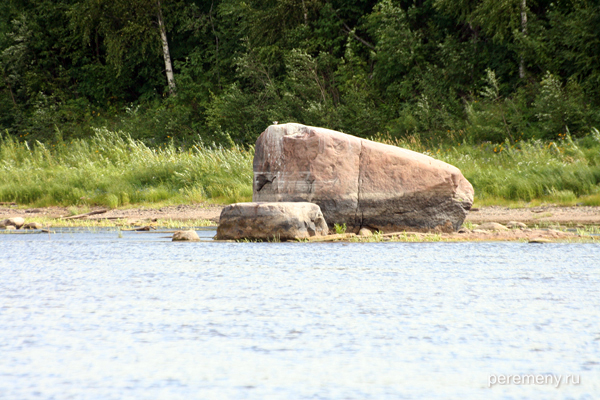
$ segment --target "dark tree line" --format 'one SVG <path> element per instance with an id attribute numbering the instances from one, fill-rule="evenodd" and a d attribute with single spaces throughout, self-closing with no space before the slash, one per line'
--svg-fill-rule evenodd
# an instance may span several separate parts
<path id="1" fill-rule="evenodd" d="M 501 141 L 532 137 L 552 139 L 563 133 L 582 135 L 600 124 L 600 3 L 592 0 L 350 0 L 346 1 L 296 0 L 5 0 L 0 3 L 0 130 L 14 136 L 45 140 L 61 137 L 84 137 L 101 125 L 123 130 L 149 142 L 160 143 L 172 138 L 182 142 L 196 140 L 220 143 L 251 143 L 271 121 L 293 121 L 330 128 L 361 136 L 384 134 L 395 136 L 418 135 L 442 140 Z"/>

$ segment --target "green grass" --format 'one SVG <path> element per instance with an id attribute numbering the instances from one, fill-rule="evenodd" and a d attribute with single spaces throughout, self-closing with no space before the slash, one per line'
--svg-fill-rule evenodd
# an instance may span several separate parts
<path id="1" fill-rule="evenodd" d="M 600 206 L 600 133 L 594 128 L 589 135 L 574 142 L 569 135 L 562 135 L 558 142 L 543 142 L 539 140 L 507 142 L 500 144 L 484 143 L 475 145 L 463 143 L 451 145 L 423 143 L 415 135 L 407 140 L 395 140 L 379 137 L 379 141 L 418 151 L 456 166 L 474 186 L 476 206 L 502 205 L 513 207 L 531 206 L 546 203 L 569 206 L 579 203 L 592 206 Z"/>
<path id="2" fill-rule="evenodd" d="M 336 234 L 345 234 L 347 229 L 346 223 L 342 223 L 344 224 L 334 224 L 334 230 Z"/>
<path id="3" fill-rule="evenodd" d="M 121 219 L 66 219 L 54 218 L 43 216 L 26 217 L 27 223 L 37 222 L 42 224 L 44 228 L 67 228 L 71 227 L 88 228 L 102 228 L 121 227 L 125 229 L 133 229 L 142 226 L 150 226 L 158 228 L 180 229 L 196 227 L 202 227 L 217 226 L 213 221 L 202 219 L 174 220 L 170 219 L 158 219 L 153 222 L 147 220 L 131 221 L 125 218 Z"/>
<path id="4" fill-rule="evenodd" d="M 54 205 L 73 206 L 102 205 L 113 208 L 130 204 L 151 203 L 175 204 L 204 202 L 225 203 L 250 200 L 252 195 L 252 166 L 253 150 L 239 147 L 223 148 L 210 148 L 198 145 L 185 149 L 176 147 L 172 144 L 152 149 L 139 141 L 133 140 L 125 134 L 101 129 L 89 140 L 60 141 L 52 144 L 17 142 L 9 138 L 0 138 L 0 201 L 12 201 L 37 207 Z"/>
<path id="5" fill-rule="evenodd" d="M 0 200 L 36 207 L 59 205 L 72 207 L 69 211 L 74 214 L 95 204 L 113 208 L 131 205 L 166 205 L 208 202 L 223 203 L 250 201 L 252 196 L 252 170 L 253 148 L 234 147 L 226 148 L 195 145 L 188 148 L 178 148 L 172 143 L 153 148 L 120 132 L 98 129 L 91 139 L 64 142 L 58 139 L 53 143 L 21 142 L 0 135 Z M 534 206 L 543 204 L 600 206 L 600 132 L 593 128 L 588 136 L 575 140 L 564 134 L 558 142 L 543 142 L 539 140 L 475 144 L 461 143 L 451 144 L 422 142 L 417 135 L 401 140 L 379 136 L 376 140 L 427 154 L 458 167 L 475 188 L 475 206 L 500 205 L 510 207 Z"/>
<path id="6" fill-rule="evenodd" d="M 590 225 L 589 225 L 582 228 L 577 228 L 577 233 L 580 235 L 585 236 L 596 235 L 600 235 L 600 226 Z"/>

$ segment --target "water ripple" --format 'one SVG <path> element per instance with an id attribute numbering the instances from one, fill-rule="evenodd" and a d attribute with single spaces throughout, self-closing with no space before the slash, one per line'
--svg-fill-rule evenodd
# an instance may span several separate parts
<path id="1" fill-rule="evenodd" d="M 3 235 L 0 241 L 0 399 L 369 399 L 456 398 L 469 399 L 594 398 L 600 391 L 600 270 L 600 247 L 591 244 L 459 243 L 384 243 L 362 244 L 318 243 L 173 243 L 157 234 L 137 234 L 100 230 L 91 233 L 69 232 L 53 235 Z M 560 386 L 517 385 L 488 387 L 489 374 L 578 374 L 582 384 Z M 211 238 L 215 231 L 201 231 L 201 237 Z"/>

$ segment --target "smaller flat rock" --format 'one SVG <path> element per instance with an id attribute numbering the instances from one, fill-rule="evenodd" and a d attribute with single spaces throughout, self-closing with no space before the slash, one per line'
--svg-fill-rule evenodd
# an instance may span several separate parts
<path id="1" fill-rule="evenodd" d="M 184 231 L 177 231 L 173 234 L 172 241 L 199 241 L 200 239 L 195 230 L 186 230 Z"/>
<path id="2" fill-rule="evenodd" d="M 299 239 L 306 239 L 316 236 L 323 236 L 328 234 L 328 227 L 319 206 L 308 202 L 255 202 L 253 203 L 238 203 L 227 206 L 221 211 L 220 222 L 217 231 L 217 240 L 240 240 L 244 239 L 268 241 L 283 241 Z"/>

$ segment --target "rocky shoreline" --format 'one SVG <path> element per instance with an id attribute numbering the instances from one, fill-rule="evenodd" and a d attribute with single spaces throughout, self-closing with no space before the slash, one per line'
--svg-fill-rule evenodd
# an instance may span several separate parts
<path id="1" fill-rule="evenodd" d="M 528 225 L 550 225 L 557 224 L 570 226 L 583 225 L 600 225 L 600 207 L 584 206 L 576 206 L 564 207 L 552 205 L 544 205 L 535 207 L 512 208 L 497 206 L 474 208 L 470 211 L 465 222 L 477 223 L 494 222 L 503 223 L 507 223 L 511 221 L 516 221 L 524 223 Z"/>
<path id="2" fill-rule="evenodd" d="M 539 239 L 550 241 L 563 241 L 587 239 L 594 240 L 597 236 L 588 235 L 600 226 L 600 207 L 560 207 L 550 205 L 530 208 L 511 208 L 496 206 L 476 208 L 469 213 L 463 227 L 457 233 L 428 233 L 410 232 L 387 235 L 383 237 L 365 237 L 348 235 L 326 240 L 361 241 L 521 241 L 535 241 Z M 214 226 L 218 224 L 221 211 L 225 206 L 212 204 L 199 204 L 195 205 L 177 205 L 154 208 L 145 207 L 112 209 L 100 214 L 90 215 L 80 219 L 70 220 L 76 225 L 80 220 L 83 227 L 95 222 L 117 221 L 122 225 L 142 225 L 146 224 L 160 226 L 160 221 L 170 220 L 183 222 L 188 221 L 209 220 Z M 64 207 L 27 208 L 15 205 L 0 205 L 0 220 L 15 217 L 22 217 L 27 224 L 31 219 L 42 220 L 45 227 L 51 227 L 56 224 L 57 218 L 72 216 L 73 211 Z M 480 229 L 481 225 L 492 222 L 510 226 L 507 222 L 517 222 L 527 225 L 506 230 Z M 89 212 L 102 210 L 101 206 L 85 209 Z"/>
<path id="3" fill-rule="evenodd" d="M 211 221 L 216 225 L 219 220 L 220 214 L 225 205 L 205 204 L 183 205 L 175 205 L 160 207 L 123 207 L 108 210 L 101 214 L 91 215 L 81 219 L 87 221 L 98 221 L 110 219 L 114 220 L 119 219 L 131 222 L 138 221 L 174 220 L 174 221 L 203 220 Z M 69 217 L 73 215 L 74 209 L 60 206 L 33 208 L 26 208 L 22 206 L 12 205 L 0 205 L 0 219 L 13 217 L 34 218 L 55 219 Z M 78 209 L 83 213 L 105 210 L 104 207 L 88 207 Z"/>
<path id="4" fill-rule="evenodd" d="M 548 205 L 528 208 L 512 208 L 497 206 L 474 208 L 468 213 L 465 223 L 473 223 L 477 224 L 489 222 L 507 223 L 511 221 L 521 222 L 530 225 L 548 225 L 557 224 L 569 226 L 582 225 L 600 225 L 600 207 L 581 206 L 565 207 Z M 97 220 L 109 218 L 120 218 L 128 220 L 139 219 L 169 219 L 181 221 L 195 219 L 203 219 L 218 223 L 220 214 L 225 205 L 203 203 L 205 204 L 176 205 L 153 208 L 149 207 L 137 207 L 117 208 L 109 210 L 105 213 L 90 216 L 85 220 Z M 58 218 L 70 216 L 73 212 L 67 207 L 54 207 L 28 208 L 16 205 L 0 205 L 0 220 L 12 217 L 33 217 Z M 89 211 L 103 210 L 103 207 L 90 207 Z"/>

